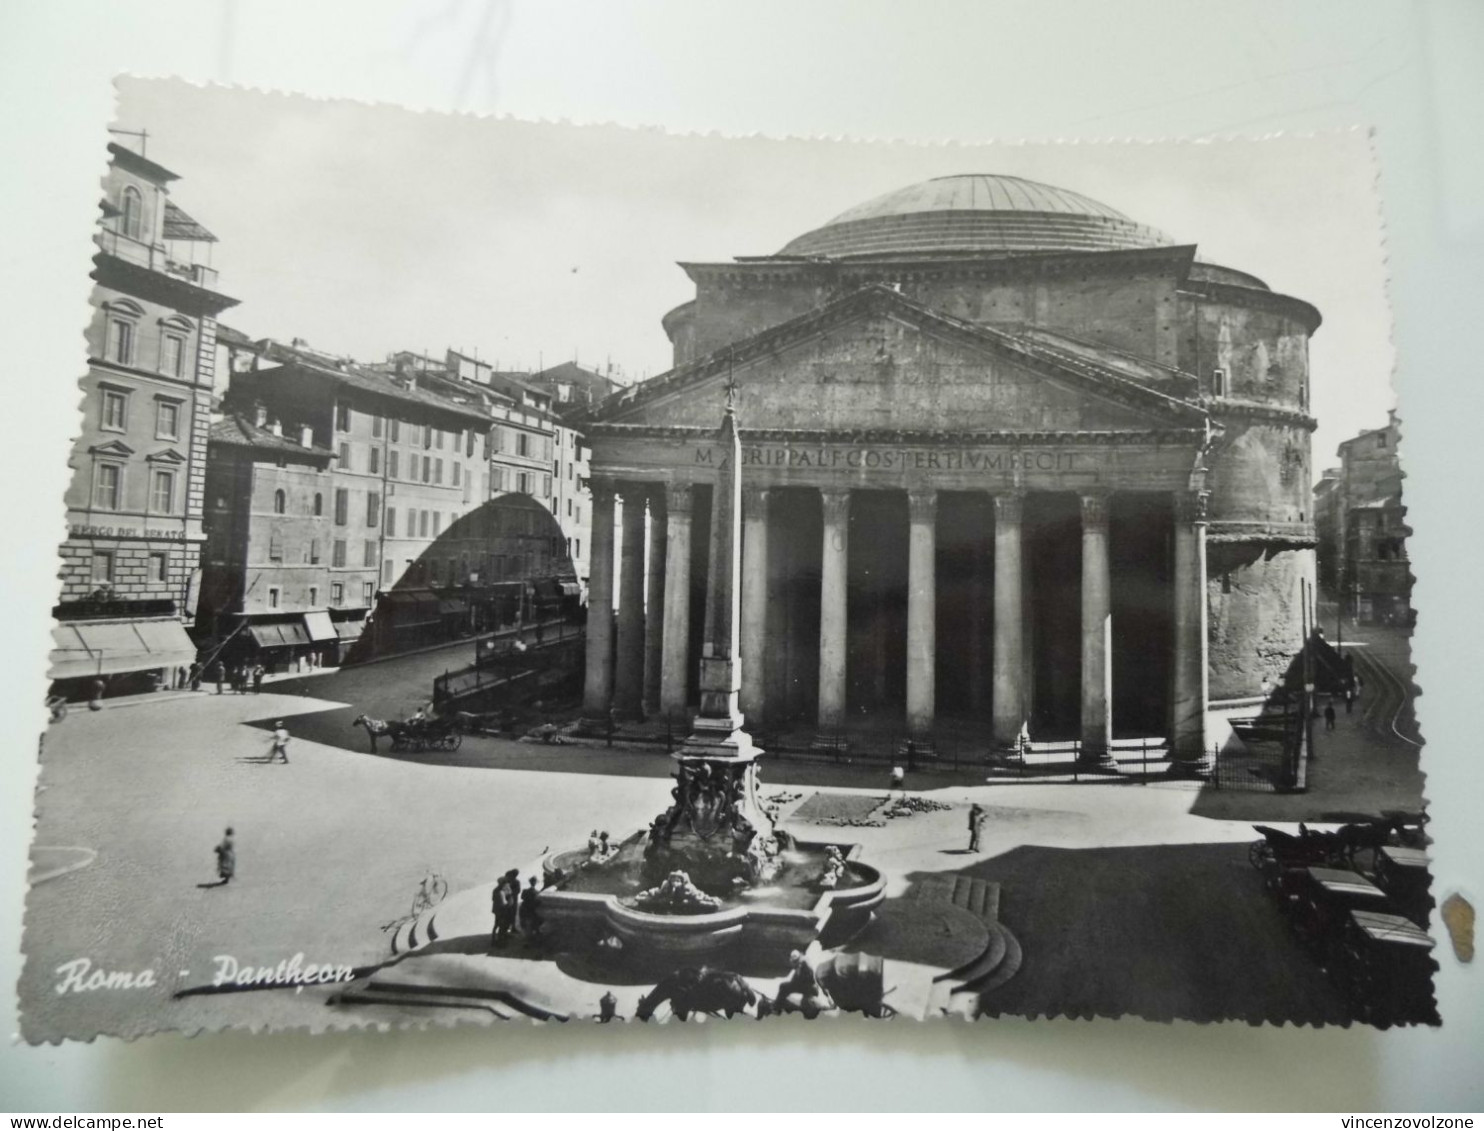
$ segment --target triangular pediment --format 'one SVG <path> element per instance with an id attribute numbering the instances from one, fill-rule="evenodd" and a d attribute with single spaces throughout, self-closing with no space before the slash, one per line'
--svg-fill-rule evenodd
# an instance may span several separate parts
<path id="1" fill-rule="evenodd" d="M 738 418 L 744 430 L 802 429 L 847 432 L 1101 432 L 1200 427 L 1206 414 L 1196 405 L 1131 378 L 1127 369 L 1098 363 L 1095 351 L 1071 351 L 1046 338 L 1012 334 L 944 316 L 883 287 L 870 287 L 610 398 L 595 413 L 596 424 L 715 428 L 725 402 L 728 382 L 735 382 Z"/>
<path id="2" fill-rule="evenodd" d="M 88 449 L 91 455 L 98 456 L 120 458 L 126 458 L 134 454 L 134 449 L 119 440 L 110 440 L 99 444 L 93 445 Z"/>
<path id="3" fill-rule="evenodd" d="M 146 458 L 150 462 L 176 465 L 186 463 L 186 457 L 174 449 L 165 449 L 151 454 Z"/>

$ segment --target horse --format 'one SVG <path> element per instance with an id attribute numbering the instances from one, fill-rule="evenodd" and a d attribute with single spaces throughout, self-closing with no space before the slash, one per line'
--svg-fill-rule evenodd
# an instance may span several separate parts
<path id="1" fill-rule="evenodd" d="M 745 979 L 735 973 L 703 966 L 682 968 L 666 975 L 654 988 L 640 1000 L 635 1016 L 636 1020 L 649 1020 L 661 1003 L 668 1001 L 675 1016 L 683 1022 L 693 1013 L 722 1014 L 730 1018 L 750 1007 L 758 1008 L 764 1001 Z"/>
<path id="2" fill-rule="evenodd" d="M 394 747 L 396 742 L 407 730 L 406 724 L 395 721 L 386 721 L 361 714 L 351 723 L 352 727 L 363 727 L 366 731 L 370 745 L 370 749 L 373 754 L 378 753 L 378 739 L 383 736 L 391 737 Z"/>

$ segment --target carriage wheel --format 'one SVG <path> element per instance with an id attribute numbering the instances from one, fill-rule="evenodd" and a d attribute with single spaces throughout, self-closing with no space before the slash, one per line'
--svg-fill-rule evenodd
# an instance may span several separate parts
<path id="1" fill-rule="evenodd" d="M 1271 844 L 1265 839 L 1260 839 L 1253 842 L 1249 849 L 1248 857 L 1250 865 L 1259 870 L 1264 870 L 1275 861 L 1275 853 Z"/>
<path id="2" fill-rule="evenodd" d="M 454 733 L 445 737 L 443 741 L 443 749 L 447 751 L 456 751 L 460 748 L 462 740 L 462 734 Z"/>
<path id="3" fill-rule="evenodd" d="M 405 736 L 398 735 L 392 739 L 391 747 L 394 752 L 401 752 L 407 750 L 408 742 Z"/>

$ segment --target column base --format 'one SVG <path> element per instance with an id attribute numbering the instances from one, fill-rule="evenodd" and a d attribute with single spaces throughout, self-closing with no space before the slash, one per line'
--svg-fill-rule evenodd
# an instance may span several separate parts
<path id="1" fill-rule="evenodd" d="M 1078 753 L 1077 764 L 1082 768 L 1090 770 L 1103 770 L 1116 772 L 1116 763 L 1109 748 L 1093 748 L 1083 745 Z"/>

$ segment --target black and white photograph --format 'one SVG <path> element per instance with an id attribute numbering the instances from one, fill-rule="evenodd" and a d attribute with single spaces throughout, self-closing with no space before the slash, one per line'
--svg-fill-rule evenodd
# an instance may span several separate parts
<path id="1" fill-rule="evenodd" d="M 77 265 L 91 320 L 79 327 L 77 428 L 36 448 L 69 469 L 36 803 L 19 988 L 22 1038 L 38 1043 L 160 1033 L 579 1023 L 1103 1018 L 1381 1028 L 1440 1025 L 1432 980 L 1449 939 L 1434 892 L 1419 723 L 1405 456 L 1374 140 L 1365 128 L 1201 141 L 969 144 L 721 136 L 427 112 L 163 79 L 120 78 L 114 123 L 99 139 L 95 258 Z"/>

